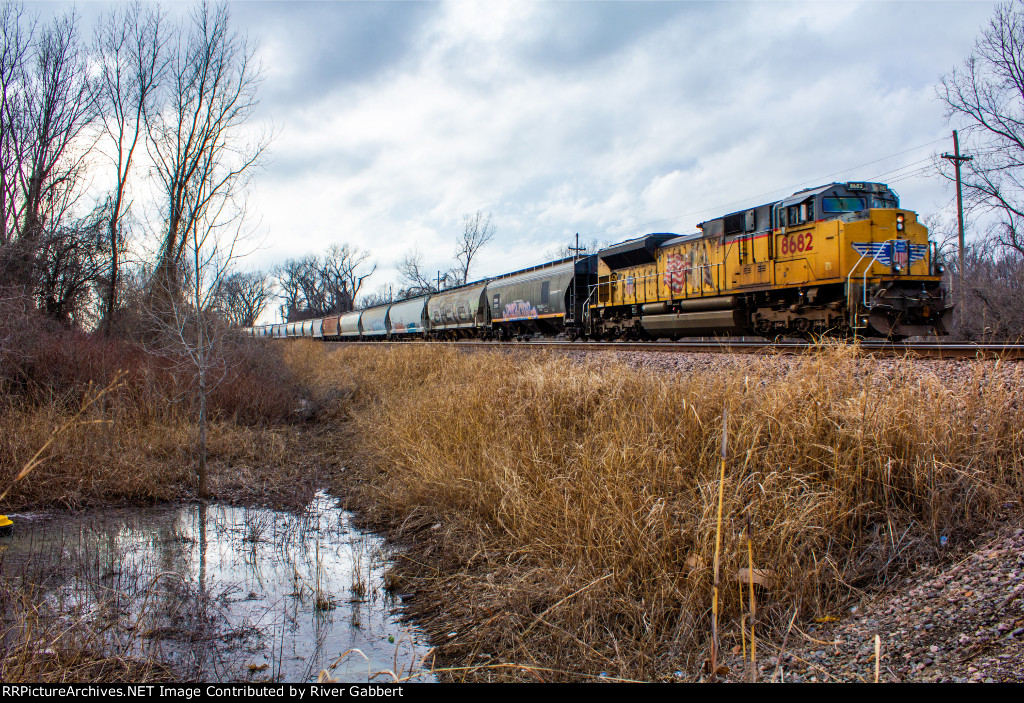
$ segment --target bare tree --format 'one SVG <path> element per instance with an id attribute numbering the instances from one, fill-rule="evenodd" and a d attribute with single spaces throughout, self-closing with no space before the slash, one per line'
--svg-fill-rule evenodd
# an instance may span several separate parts
<path id="1" fill-rule="evenodd" d="M 0 248 L 11 243 L 16 233 L 19 173 L 19 157 L 22 146 L 24 127 L 24 102 L 26 95 L 26 66 L 35 25 L 27 21 L 23 3 L 6 0 L 0 5 L 0 111 Z"/>
<path id="2" fill-rule="evenodd" d="M 14 152 L 19 164 L 20 203 L 15 213 L 14 222 L 21 238 L 34 238 L 46 226 L 55 226 L 69 213 L 77 195 L 76 190 L 84 171 L 86 157 L 92 145 L 75 146 L 96 117 L 96 105 L 88 75 L 87 56 L 79 40 L 77 13 L 72 9 L 69 13 L 56 17 L 42 28 L 34 48 L 34 59 L 27 73 L 21 129 L 14 128 Z"/>
<path id="3" fill-rule="evenodd" d="M 424 254 L 416 247 L 405 254 L 401 260 L 395 264 L 401 278 L 401 286 L 396 294 L 397 299 L 403 299 L 436 292 L 441 289 L 448 287 L 451 277 L 450 272 L 446 272 L 442 279 L 440 275 L 436 278 L 425 270 L 423 262 Z"/>
<path id="4" fill-rule="evenodd" d="M 326 256 L 322 257 L 312 254 L 299 259 L 291 259 L 276 267 L 273 272 L 282 293 L 278 296 L 285 302 L 282 306 L 282 315 L 286 320 L 293 321 L 347 312 L 354 309 L 356 299 L 365 282 L 376 271 L 376 264 L 365 267 L 370 253 L 346 244 L 335 244 L 330 247 Z"/>
<path id="5" fill-rule="evenodd" d="M 963 300 L 964 310 L 958 322 L 958 336 L 968 339 L 988 340 L 999 339 L 1020 340 L 1024 334 L 1024 309 L 1019 302 L 1024 299 L 1024 257 L 1014 249 L 1008 249 L 992 237 L 969 243 L 965 251 L 965 287 Z M 958 257 L 951 257 L 950 268 L 954 270 L 958 263 Z"/>
<path id="6" fill-rule="evenodd" d="M 184 256 L 171 276 L 153 278 L 150 285 L 167 286 L 147 300 L 147 315 L 155 329 L 155 350 L 166 354 L 169 359 L 182 360 L 182 371 L 190 371 L 195 385 L 187 391 L 194 395 L 197 415 L 198 435 L 196 445 L 198 496 L 208 497 L 207 445 L 209 393 L 225 379 L 230 370 L 223 350 L 230 331 L 218 308 L 218 302 L 230 270 L 237 258 L 239 239 L 243 236 L 241 219 L 232 219 L 224 223 L 202 220 L 190 228 L 183 249 Z"/>
<path id="7" fill-rule="evenodd" d="M 297 319 L 294 315 L 299 311 L 305 308 L 305 298 L 303 291 L 302 280 L 304 276 L 304 270 L 302 260 L 290 259 L 275 267 L 271 272 L 280 291 L 278 298 L 282 300 L 280 311 L 282 319 L 289 321 Z"/>
<path id="8" fill-rule="evenodd" d="M 95 87 L 103 131 L 109 143 L 109 156 L 115 170 L 114 188 L 110 197 L 108 235 L 110 257 L 104 316 L 104 331 L 109 336 L 117 304 L 119 257 L 124 245 L 122 218 L 128 207 L 126 202 L 128 179 L 134 163 L 136 149 L 145 132 L 144 114 L 153 111 L 153 101 L 166 64 L 163 47 L 166 42 L 163 29 L 164 15 L 158 6 L 145 5 L 137 0 L 130 4 L 117 7 L 97 25 L 93 44 L 99 76 Z"/>
<path id="9" fill-rule="evenodd" d="M 949 120 L 964 124 L 963 134 L 971 146 L 972 160 L 964 163 L 962 169 L 965 200 L 970 207 L 996 214 L 999 222 L 992 232 L 995 242 L 1024 255 L 1024 2 L 1016 0 L 997 6 L 993 17 L 977 41 L 973 52 L 960 67 L 943 77 L 938 89 L 939 98 L 945 103 Z"/>
<path id="10" fill-rule="evenodd" d="M 265 308 L 271 295 L 271 287 L 269 277 L 264 273 L 256 271 L 248 273 L 233 273 L 224 279 L 218 292 L 217 307 L 231 324 L 240 327 L 249 327 L 253 325 Z"/>
<path id="11" fill-rule="evenodd" d="M 349 312 L 354 309 L 356 300 L 365 281 L 376 271 L 376 264 L 371 265 L 367 272 L 365 265 L 370 256 L 369 252 L 344 244 L 333 244 L 329 249 L 323 265 L 322 272 L 325 288 L 329 291 L 331 300 L 330 312 L 337 313 Z"/>
<path id="12" fill-rule="evenodd" d="M 357 301 L 356 305 L 357 309 L 363 309 L 393 303 L 396 299 L 393 287 L 389 284 L 382 284 L 373 292 L 365 295 Z"/>
<path id="13" fill-rule="evenodd" d="M 257 106 L 257 89 L 261 81 L 260 69 L 255 62 L 255 47 L 230 27 L 228 7 L 224 2 L 212 7 L 204 1 L 192 12 L 190 32 L 178 42 L 169 59 L 168 76 L 159 109 L 147 110 L 148 146 L 166 201 L 166 229 L 163 233 L 155 273 L 158 285 L 173 293 L 172 281 L 190 240 L 197 230 L 203 230 L 211 220 L 222 220 L 226 214 L 239 215 L 243 210 L 236 201 L 256 169 L 269 142 L 268 136 L 248 141 L 242 128 Z"/>
<path id="14" fill-rule="evenodd" d="M 86 322 L 92 309 L 93 293 L 105 282 L 106 263 L 105 256 L 107 248 L 105 236 L 108 232 L 106 225 L 110 216 L 107 204 L 103 204 L 86 217 L 47 230 L 38 241 L 38 261 L 35 287 L 40 309 L 49 317 L 66 325 Z"/>
<path id="15" fill-rule="evenodd" d="M 296 270 L 298 274 L 297 281 L 301 294 L 301 307 L 295 310 L 302 313 L 299 317 L 289 316 L 288 320 L 301 319 L 307 319 L 320 315 L 328 305 L 328 294 L 323 284 L 322 277 L 322 265 L 319 257 L 313 254 L 309 254 L 297 261 Z"/>
<path id="16" fill-rule="evenodd" d="M 464 284 L 468 282 L 472 263 L 478 252 L 492 240 L 495 234 L 495 230 L 490 212 L 486 217 L 486 219 L 479 210 L 473 215 L 464 215 L 463 220 L 463 233 L 457 238 L 455 257 L 458 263 L 453 272 L 457 283 Z"/>
<path id="17" fill-rule="evenodd" d="M 35 20 L 27 16 L 21 4 L 5 3 L 0 10 L 3 38 L 0 60 L 0 185 L 0 274 L 5 284 L 18 287 L 24 295 L 32 295 L 44 314 L 67 325 L 91 316 L 93 294 L 104 275 L 99 265 L 106 242 L 101 229 L 106 210 L 102 205 L 83 218 L 75 214 L 95 137 L 90 129 L 96 116 L 87 56 L 79 38 L 77 14 L 73 11 L 57 16 L 37 30 Z"/>
<path id="18" fill-rule="evenodd" d="M 150 315 L 170 349 L 183 356 L 195 371 L 198 424 L 197 459 L 200 497 L 208 495 L 207 458 L 208 394 L 228 372 L 221 350 L 228 332 L 215 304 L 231 266 L 238 257 L 247 214 L 246 188 L 268 144 L 268 138 L 247 141 L 245 127 L 257 104 L 257 89 L 261 81 L 253 44 L 231 29 L 226 3 L 212 7 L 204 2 L 193 9 L 189 31 L 180 35 L 171 53 L 158 107 L 145 109 L 148 150 L 166 202 L 166 224 L 150 285 Z"/>

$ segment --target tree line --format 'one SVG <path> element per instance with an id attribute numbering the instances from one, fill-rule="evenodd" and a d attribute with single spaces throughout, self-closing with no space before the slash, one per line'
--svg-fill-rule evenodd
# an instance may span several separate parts
<path id="1" fill-rule="evenodd" d="M 949 282 L 959 307 L 955 315 L 955 335 L 968 339 L 1000 338 L 1019 339 L 1024 335 L 1024 160 L 1024 1 L 1016 0 L 998 5 L 966 60 L 942 78 L 936 93 L 946 108 L 948 120 L 958 128 L 971 160 L 962 164 L 963 195 L 968 220 L 975 222 L 975 235 L 965 248 L 963 272 L 953 246 L 957 236 L 955 222 L 935 220 L 930 223 L 947 253 Z M 953 184 L 955 178 L 951 164 L 938 160 L 942 175 Z"/>
<path id="2" fill-rule="evenodd" d="M 157 4 L 114 4 L 86 37 L 75 8 L 43 20 L 21 1 L 3 0 L 0 11 L 0 286 L 61 324 L 112 331 L 122 316 L 147 300 L 196 298 L 186 293 L 205 289 L 204 304 L 240 324 L 251 323 L 261 312 L 253 276 L 234 269 L 245 233 L 246 192 L 269 143 L 267 134 L 253 138 L 242 129 L 255 111 L 261 76 L 253 42 L 232 27 L 227 4 L 198 3 L 182 21 L 173 21 Z M 97 198 L 96 183 L 106 184 Z"/>
<path id="3" fill-rule="evenodd" d="M 468 283 L 471 279 L 471 272 L 481 250 L 494 239 L 496 229 L 492 215 L 478 212 L 463 216 L 461 232 L 457 235 L 453 255 L 454 263 L 444 271 L 432 272 L 425 267 L 423 251 L 416 247 L 407 252 L 395 265 L 400 278 L 398 288 L 386 283 L 371 293 L 365 292 L 365 284 L 376 270 L 376 264 L 369 263 L 370 253 L 347 244 L 333 244 L 324 255 L 311 254 L 295 259 L 290 259 L 275 267 L 272 272 L 281 302 L 280 309 L 282 319 L 289 322 L 321 317 L 425 295 Z"/>

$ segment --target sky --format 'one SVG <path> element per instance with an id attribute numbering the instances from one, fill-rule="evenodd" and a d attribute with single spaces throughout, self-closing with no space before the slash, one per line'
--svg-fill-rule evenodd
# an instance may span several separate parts
<path id="1" fill-rule="evenodd" d="M 952 150 L 951 128 L 934 89 L 940 78 L 966 58 L 995 5 L 991 2 L 503 2 L 230 2 L 233 24 L 258 42 L 264 74 L 254 128 L 271 127 L 276 135 L 250 199 L 260 246 L 242 265 L 267 270 L 280 262 L 344 242 L 367 250 L 378 267 L 366 290 L 399 282 L 394 263 L 417 247 L 429 272 L 450 267 L 464 215 L 491 212 L 497 236 L 481 253 L 471 277 L 485 277 L 533 265 L 574 240 L 616 242 L 650 232 L 690 233 L 704 220 L 833 181 L 876 180 L 889 183 L 901 196 L 902 205 L 923 215 L 949 210 L 953 190 L 929 168 L 936 154 Z M 79 4 L 86 22 L 107 3 Z M 171 9 L 184 14 L 189 5 L 171 2 Z"/>

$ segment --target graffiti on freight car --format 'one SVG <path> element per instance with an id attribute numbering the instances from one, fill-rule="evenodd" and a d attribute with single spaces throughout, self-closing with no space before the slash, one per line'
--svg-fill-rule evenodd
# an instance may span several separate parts
<path id="1" fill-rule="evenodd" d="M 538 317 L 538 310 L 527 301 L 517 300 L 504 306 L 504 319 L 532 319 Z"/>

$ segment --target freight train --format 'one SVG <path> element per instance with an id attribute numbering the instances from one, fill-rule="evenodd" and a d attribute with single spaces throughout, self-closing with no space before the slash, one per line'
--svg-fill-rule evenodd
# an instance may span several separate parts
<path id="1" fill-rule="evenodd" d="M 504 340 L 563 335 L 571 339 L 617 340 L 676 339 L 688 336 L 855 336 L 897 338 L 947 335 L 953 308 L 942 285 L 943 269 L 935 246 L 914 212 L 900 207 L 898 195 L 883 183 L 846 182 L 802 190 L 787 198 L 704 221 L 695 234 L 652 233 L 607 247 L 589 256 L 558 260 L 421 297 L 319 319 L 246 328 L 245 333 L 260 337 L 307 337 L 343 341 L 389 339 L 452 339 L 463 337 Z"/>

